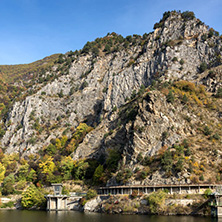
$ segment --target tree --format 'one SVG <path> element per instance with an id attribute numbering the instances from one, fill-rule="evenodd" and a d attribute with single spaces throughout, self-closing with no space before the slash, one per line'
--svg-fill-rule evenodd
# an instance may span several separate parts
<path id="1" fill-rule="evenodd" d="M 5 174 L 6 169 L 5 168 L 2 164 L 1 162 L 0 164 L 0 183 L 3 181 Z"/>
<path id="2" fill-rule="evenodd" d="M 15 181 L 14 176 L 15 175 L 11 174 L 10 175 L 4 178 L 2 186 L 2 194 L 5 195 L 13 194 L 15 190 L 14 191 L 14 187 Z"/>
<path id="3" fill-rule="evenodd" d="M 99 184 L 103 181 L 101 179 L 103 175 L 104 171 L 103 166 L 101 165 L 99 165 L 96 169 L 93 176 L 93 180 L 94 184 Z"/>
<path id="4" fill-rule="evenodd" d="M 51 179 L 53 175 L 53 171 L 55 170 L 55 165 L 53 161 L 53 159 L 50 155 L 45 161 L 41 161 L 39 164 L 39 169 L 41 170 L 41 174 L 43 175 L 45 182 L 51 182 L 50 179 Z"/>
<path id="5" fill-rule="evenodd" d="M 18 179 L 21 180 L 26 180 L 27 177 L 29 173 L 29 165 L 26 163 L 27 164 L 23 165 L 19 168 L 18 175 Z"/>
<path id="6" fill-rule="evenodd" d="M 72 179 L 71 178 L 71 174 L 74 167 L 74 162 L 70 156 L 66 156 L 68 157 L 63 157 L 61 161 L 61 163 L 59 167 L 59 171 L 61 172 L 61 176 L 62 175 L 64 180 Z"/>
<path id="7" fill-rule="evenodd" d="M 119 160 L 121 159 L 121 156 L 118 150 L 116 149 L 109 149 L 108 152 L 108 156 L 106 161 L 107 167 L 107 168 L 113 172 L 115 172 L 116 168 L 117 170 Z"/>
<path id="8" fill-rule="evenodd" d="M 28 209 L 33 208 L 31 207 L 39 208 L 44 207 L 46 203 L 46 200 L 44 196 L 43 190 L 40 189 L 36 187 L 32 184 L 27 190 L 22 193 L 21 203 L 23 208 Z"/>
<path id="9" fill-rule="evenodd" d="M 172 155 L 170 151 L 168 150 L 166 151 L 165 152 L 161 160 L 161 162 L 163 165 L 163 169 L 165 170 L 167 174 L 170 174 L 172 169 L 173 163 Z"/>
<path id="10" fill-rule="evenodd" d="M 73 173 L 74 179 L 79 180 L 79 179 L 81 180 L 85 179 L 85 174 L 86 176 L 87 169 L 89 166 L 88 162 L 84 162 L 84 160 L 80 160 L 79 162 L 75 164 L 73 171 Z"/>

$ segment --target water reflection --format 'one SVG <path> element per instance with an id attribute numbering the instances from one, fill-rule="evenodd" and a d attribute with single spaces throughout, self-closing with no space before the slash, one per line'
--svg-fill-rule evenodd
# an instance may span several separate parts
<path id="1" fill-rule="evenodd" d="M 19 211 L 13 210 L 15 211 L 0 211 L 0 222 L 74 222 L 130 222 L 222 222 L 222 218 L 218 219 L 213 219 L 209 217 L 202 217 L 180 216 L 161 216 L 139 215 L 111 215 L 92 213 L 85 213 L 69 211 L 50 212 L 40 211 Z"/>

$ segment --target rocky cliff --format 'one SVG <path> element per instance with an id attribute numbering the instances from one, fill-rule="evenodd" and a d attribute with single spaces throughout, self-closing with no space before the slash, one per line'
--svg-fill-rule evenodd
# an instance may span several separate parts
<path id="1" fill-rule="evenodd" d="M 188 138 L 197 138 L 202 133 L 204 126 L 210 126 L 214 134 L 220 137 L 221 131 L 221 109 L 220 100 L 213 97 L 222 86 L 221 77 L 221 72 L 222 39 L 217 32 L 211 29 L 189 12 L 174 12 L 166 12 L 160 22 L 155 24 L 153 32 L 141 36 L 135 35 L 124 38 L 114 33 L 109 34 L 105 37 L 86 44 L 80 52 L 71 52 L 60 56 L 59 60 L 41 76 L 46 82 L 34 80 L 34 84 L 29 88 L 30 95 L 14 103 L 5 121 L 5 133 L 1 140 L 1 146 L 7 153 L 18 152 L 23 156 L 31 153 L 35 153 L 49 145 L 51 141 L 64 135 L 69 139 L 79 124 L 83 122 L 94 128 L 84 138 L 72 154 L 73 160 L 88 158 L 103 159 L 102 164 L 114 148 L 120 155 L 119 163 L 133 169 L 138 165 L 140 169 L 142 159 L 157 155 L 160 151 L 177 143 L 181 143 Z M 157 174 L 156 181 L 160 180 L 161 175 Z M 190 173 L 184 179 L 185 182 L 190 175 Z M 167 178 L 161 182 L 169 182 Z M 154 179 L 148 178 L 147 183 Z M 195 142 L 194 146 L 198 147 L 198 143 Z M 109 183 L 116 183 L 115 179 Z M 169 98 L 172 93 L 173 98 Z"/>

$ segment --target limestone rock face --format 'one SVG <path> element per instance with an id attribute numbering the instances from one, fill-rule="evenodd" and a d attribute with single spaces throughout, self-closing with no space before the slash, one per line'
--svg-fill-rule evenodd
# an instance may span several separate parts
<path id="1" fill-rule="evenodd" d="M 41 85 L 36 93 L 19 102 L 15 102 L 8 116 L 6 123 L 6 132 L 1 141 L 1 146 L 8 152 L 32 153 L 36 152 L 44 146 L 48 145 L 53 138 L 60 137 L 67 126 L 77 127 L 79 123 L 85 122 L 89 125 L 94 126 L 94 130 L 89 133 L 73 154 L 74 159 L 89 157 L 98 157 L 107 153 L 107 148 L 116 147 L 122 150 L 125 160 L 132 164 L 137 155 L 141 152 L 148 155 L 152 155 L 165 145 L 170 145 L 190 134 L 194 133 L 182 116 L 183 110 L 179 107 L 175 108 L 168 104 L 163 96 L 157 92 L 153 93 L 137 105 L 134 123 L 125 121 L 116 129 L 120 116 L 113 110 L 126 106 L 127 99 L 131 97 L 134 92 L 138 92 L 141 85 L 148 86 L 155 80 L 175 80 L 182 79 L 205 84 L 209 90 L 214 91 L 221 85 L 221 76 L 202 74 L 198 71 L 201 63 L 212 64 L 217 67 L 218 61 L 214 56 L 221 57 L 221 39 L 214 35 L 208 39 L 203 38 L 209 33 L 208 27 L 195 18 L 187 21 L 182 18 L 180 14 L 174 13 L 167 18 L 161 27 L 154 30 L 141 45 L 131 44 L 129 48 L 94 57 L 91 53 L 78 55 L 71 65 L 68 73 L 61 76 L 45 85 Z M 57 68 L 53 67 L 52 71 L 56 72 Z M 105 133 L 109 136 L 104 137 Z"/>

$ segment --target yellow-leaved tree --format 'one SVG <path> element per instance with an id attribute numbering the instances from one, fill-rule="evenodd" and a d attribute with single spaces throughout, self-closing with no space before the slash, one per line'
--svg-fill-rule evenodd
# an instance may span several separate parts
<path id="1" fill-rule="evenodd" d="M 41 171 L 41 173 L 44 177 L 44 180 L 47 182 L 52 182 L 50 181 L 53 177 L 53 171 L 55 170 L 55 166 L 56 167 L 54 162 L 53 161 L 53 157 L 49 156 L 44 160 L 43 160 L 39 163 L 39 167 Z"/>
<path id="2" fill-rule="evenodd" d="M 0 183 L 3 181 L 5 174 L 6 169 L 5 168 L 2 164 L 1 162 L 0 164 Z"/>

